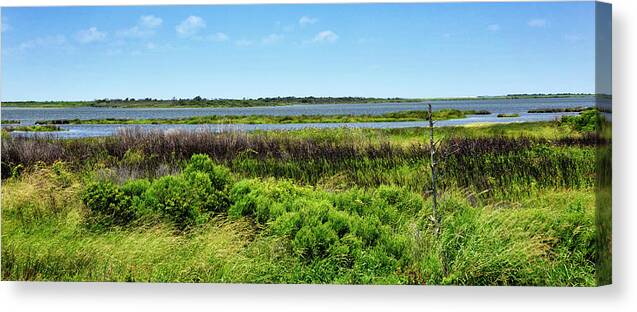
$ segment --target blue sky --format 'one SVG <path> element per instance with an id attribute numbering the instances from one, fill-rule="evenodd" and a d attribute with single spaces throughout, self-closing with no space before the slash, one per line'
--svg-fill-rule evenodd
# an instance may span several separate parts
<path id="1" fill-rule="evenodd" d="M 162 98 L 203 96 L 209 98 L 248 98 L 272 96 L 362 96 L 385 97 L 434 97 L 563 92 L 595 92 L 595 7 L 593 2 L 538 3 L 460 3 L 303 5 L 173 6 L 14 8 L 2 8 L 2 100 L 89 100 L 99 98 Z"/>

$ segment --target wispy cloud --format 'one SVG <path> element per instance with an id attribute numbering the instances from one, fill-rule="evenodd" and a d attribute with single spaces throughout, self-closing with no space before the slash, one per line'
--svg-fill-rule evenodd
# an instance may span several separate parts
<path id="1" fill-rule="evenodd" d="M 218 32 L 207 36 L 206 39 L 213 42 L 223 42 L 229 40 L 229 36 L 226 34 L 222 32 Z"/>
<path id="2" fill-rule="evenodd" d="M 96 42 L 104 40 L 106 38 L 107 34 L 108 33 L 100 31 L 95 27 L 91 27 L 85 30 L 81 30 L 76 33 L 76 40 L 84 44 Z"/>
<path id="3" fill-rule="evenodd" d="M 272 33 L 262 38 L 261 42 L 264 44 L 273 44 L 282 41 L 284 37 L 283 35 L 275 33 Z"/>
<path id="4" fill-rule="evenodd" d="M 318 18 L 315 18 L 307 16 L 304 16 L 300 18 L 298 22 L 301 27 L 308 26 L 306 25 L 316 24 L 314 23 L 318 22 Z"/>
<path id="5" fill-rule="evenodd" d="M 156 28 L 162 25 L 163 21 L 162 19 L 153 15 L 145 15 L 140 17 L 139 21 L 139 25 L 142 27 L 149 28 Z"/>
<path id="6" fill-rule="evenodd" d="M 195 16 L 189 16 L 183 21 L 175 28 L 178 35 L 185 37 L 193 36 L 197 34 L 202 29 L 206 28 L 206 22 L 201 17 Z"/>
<path id="7" fill-rule="evenodd" d="M 54 35 L 50 36 L 40 37 L 34 39 L 22 42 L 18 47 L 21 50 L 25 50 L 33 48 L 39 48 L 58 47 L 65 46 L 67 43 L 66 37 L 63 35 Z"/>
<path id="8" fill-rule="evenodd" d="M 145 15 L 140 17 L 136 25 L 128 29 L 122 30 L 117 33 L 118 36 L 134 38 L 143 38 L 151 36 L 155 33 L 155 29 L 161 26 L 163 22 L 161 18 L 151 15 Z"/>
<path id="9" fill-rule="evenodd" d="M 532 19 L 528 21 L 527 25 L 530 27 L 538 28 L 542 28 L 547 26 L 547 22 L 545 19 L 541 19 L 535 18 L 537 19 Z"/>
<path id="10" fill-rule="evenodd" d="M 492 32 L 496 32 L 500 30 L 501 28 L 499 24 L 491 24 L 487 26 L 487 30 L 491 31 Z"/>
<path id="11" fill-rule="evenodd" d="M 339 36 L 334 32 L 330 30 L 326 30 L 318 33 L 309 41 L 312 43 L 332 43 L 336 42 L 339 38 Z"/>

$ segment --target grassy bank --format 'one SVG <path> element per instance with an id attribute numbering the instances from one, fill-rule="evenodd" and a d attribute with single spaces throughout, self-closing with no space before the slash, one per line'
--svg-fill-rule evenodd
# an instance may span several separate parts
<path id="1" fill-rule="evenodd" d="M 0 123 L 3 124 L 20 124 L 20 121 L 18 120 L 10 120 L 6 119 L 8 120 L 1 120 Z"/>
<path id="2" fill-rule="evenodd" d="M 30 126 L 15 126 L 5 127 L 1 130 L 11 132 L 17 131 L 30 132 L 44 132 L 61 131 L 65 130 L 60 127 L 55 125 L 32 125 Z"/>
<path id="3" fill-rule="evenodd" d="M 390 122 L 413 121 L 423 121 L 428 119 L 429 115 L 427 111 L 404 111 L 400 112 L 395 112 L 378 115 L 307 115 L 285 116 L 257 115 L 220 115 L 204 116 L 176 119 L 94 119 L 82 120 L 78 119 L 68 120 L 45 120 L 35 122 L 38 124 L 282 124 L 305 123 L 345 123 L 368 122 Z M 463 111 L 451 109 L 447 109 L 433 112 L 433 120 L 459 119 L 464 118 L 468 115 L 477 114 L 490 114 L 486 111 L 475 111 L 473 110 Z"/>
<path id="4" fill-rule="evenodd" d="M 519 117 L 520 115 L 516 113 L 501 113 L 497 115 L 498 118 L 513 117 Z"/>
<path id="5" fill-rule="evenodd" d="M 559 122 L 443 128 L 436 129 L 436 139 L 441 139 L 439 153 L 441 233 L 436 233 L 432 218 L 428 145 L 423 143 L 424 129 L 341 129 L 238 133 L 182 132 L 169 133 L 125 131 L 114 137 L 65 140 L 8 137 L 2 139 L 2 278 L 8 280 L 139 281 L 204 282 L 501 285 L 564 285 L 591 286 L 595 284 L 595 267 L 594 186 L 596 147 L 601 140 L 581 126 L 582 119 Z"/>
<path id="6" fill-rule="evenodd" d="M 595 108 L 587 107 L 573 107 L 569 108 L 552 108 L 538 109 L 534 109 L 528 110 L 528 113 L 550 113 L 571 112 L 581 112 L 594 109 Z"/>
<path id="7" fill-rule="evenodd" d="M 430 223 L 430 201 L 399 187 L 386 186 L 365 190 L 354 189 L 336 193 L 310 187 L 297 186 L 287 181 L 260 179 L 239 180 L 228 187 L 233 203 L 225 210 L 213 210 L 204 217 L 197 215 L 191 227 L 181 231 L 177 220 L 167 216 L 162 208 L 151 209 L 126 223 L 107 225 L 95 206 L 86 207 L 82 200 L 82 179 L 58 169 L 43 169 L 6 181 L 3 188 L 2 269 L 4 280 L 126 281 L 301 283 L 512 285 L 594 285 L 591 242 L 594 235 L 593 218 L 594 198 L 588 190 L 543 192 L 519 201 L 510 209 L 473 201 L 464 193 L 446 193 L 443 212 L 444 231 L 437 237 Z M 153 202 L 151 193 L 157 181 L 132 199 L 138 203 L 133 213 Z M 190 208 L 193 202 L 184 191 L 170 191 L 172 198 L 186 198 Z"/>

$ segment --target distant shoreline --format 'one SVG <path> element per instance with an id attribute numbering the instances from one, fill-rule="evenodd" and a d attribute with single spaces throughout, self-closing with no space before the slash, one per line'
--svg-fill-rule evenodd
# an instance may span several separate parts
<path id="1" fill-rule="evenodd" d="M 121 108 L 219 108 L 242 107 L 282 106 L 291 105 L 349 104 L 392 103 L 417 103 L 425 101 L 451 101 L 484 100 L 519 99 L 554 98 L 574 98 L 591 97 L 610 98 L 610 95 L 556 93 L 558 94 L 517 94 L 490 96 L 435 98 L 375 98 L 353 97 L 284 97 L 249 99 L 208 99 L 197 97 L 190 99 L 172 99 L 168 100 L 147 98 L 143 99 L 103 99 L 91 101 L 22 101 L 2 102 L 2 107 L 23 108 L 63 108 L 86 107 Z"/>
<path id="2" fill-rule="evenodd" d="M 376 115 L 310 115 L 288 116 L 252 115 L 245 116 L 237 115 L 229 115 L 219 116 L 215 115 L 173 119 L 161 119 L 157 118 L 141 119 L 96 119 L 82 120 L 78 119 L 66 120 L 43 120 L 35 121 L 36 125 L 85 124 L 114 124 L 118 125 L 129 124 L 239 124 L 289 124 L 312 123 L 350 123 L 373 122 L 394 122 L 417 121 L 427 120 L 429 114 L 425 111 L 402 111 Z M 491 113 L 487 111 L 464 110 L 447 109 L 432 112 L 433 120 L 439 120 L 460 119 L 465 118 L 469 115 L 487 115 Z"/>

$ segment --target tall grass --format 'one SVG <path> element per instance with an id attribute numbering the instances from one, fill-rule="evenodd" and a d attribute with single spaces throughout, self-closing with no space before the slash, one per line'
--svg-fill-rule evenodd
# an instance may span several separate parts
<path id="1" fill-rule="evenodd" d="M 246 176 L 289 178 L 304 184 L 316 184 L 320 182 L 339 183 L 369 187 L 385 184 L 395 184 L 407 186 L 414 190 L 427 189 L 428 146 L 423 144 L 396 144 L 389 140 L 355 140 L 351 138 L 303 137 L 263 134 L 196 132 L 150 132 L 126 130 L 111 138 L 76 140 L 56 140 L 21 138 L 3 139 L 3 175 L 7 176 L 15 166 L 30 166 L 39 162 L 52 163 L 58 160 L 66 161 L 77 167 L 95 166 L 116 167 L 121 172 L 128 172 L 127 177 L 153 176 L 177 171 L 191 155 L 202 153 Z M 445 141 L 439 152 L 446 158 L 442 165 L 442 186 L 472 187 L 477 190 L 504 189 L 517 183 L 521 188 L 533 186 L 570 187 L 585 187 L 591 184 L 594 158 L 593 147 L 598 141 L 596 137 L 589 135 L 550 140 L 522 137 L 491 136 L 471 138 L 453 137 Z"/>
<path id="2" fill-rule="evenodd" d="M 171 224 L 164 222 L 126 227 L 115 226 L 106 231 L 86 227 L 91 212 L 79 200 L 84 178 L 78 175 L 66 176 L 65 169 L 44 167 L 5 181 L 2 190 L 3 223 L 2 230 L 2 279 L 7 280 L 107 281 L 198 282 L 438 284 L 471 285 L 594 285 L 593 213 L 594 195 L 586 190 L 574 191 L 538 192 L 534 197 L 518 202 L 516 207 L 504 208 L 472 201 L 463 193 L 447 192 L 442 200 L 444 229 L 439 237 L 434 234 L 429 220 L 431 203 L 404 189 L 393 187 L 381 187 L 371 190 L 354 189 L 344 192 L 329 192 L 271 179 L 244 180 L 233 186 L 232 205 L 226 214 L 222 213 L 187 232 L 175 232 Z M 52 192 L 54 198 L 42 201 L 42 193 Z"/>
<path id="3" fill-rule="evenodd" d="M 609 143 L 593 134 L 571 133 L 557 135 L 565 125 L 547 124 L 494 126 L 459 129 L 441 128 L 445 140 L 440 146 L 440 210 L 443 227 L 438 236 L 433 229 L 429 192 L 429 147 L 416 141 L 423 129 L 383 130 L 345 130 L 243 133 L 122 131 L 115 137 L 75 140 L 66 140 L 2 137 L 2 279 L 11 280 L 300 283 L 507 285 L 593 286 L 596 282 L 596 264 L 601 258 L 596 246 L 608 238 L 608 232 L 596 233 L 594 223 L 595 191 L 596 167 L 597 150 Z M 548 139 L 536 137 L 529 129 L 556 134 Z"/>

